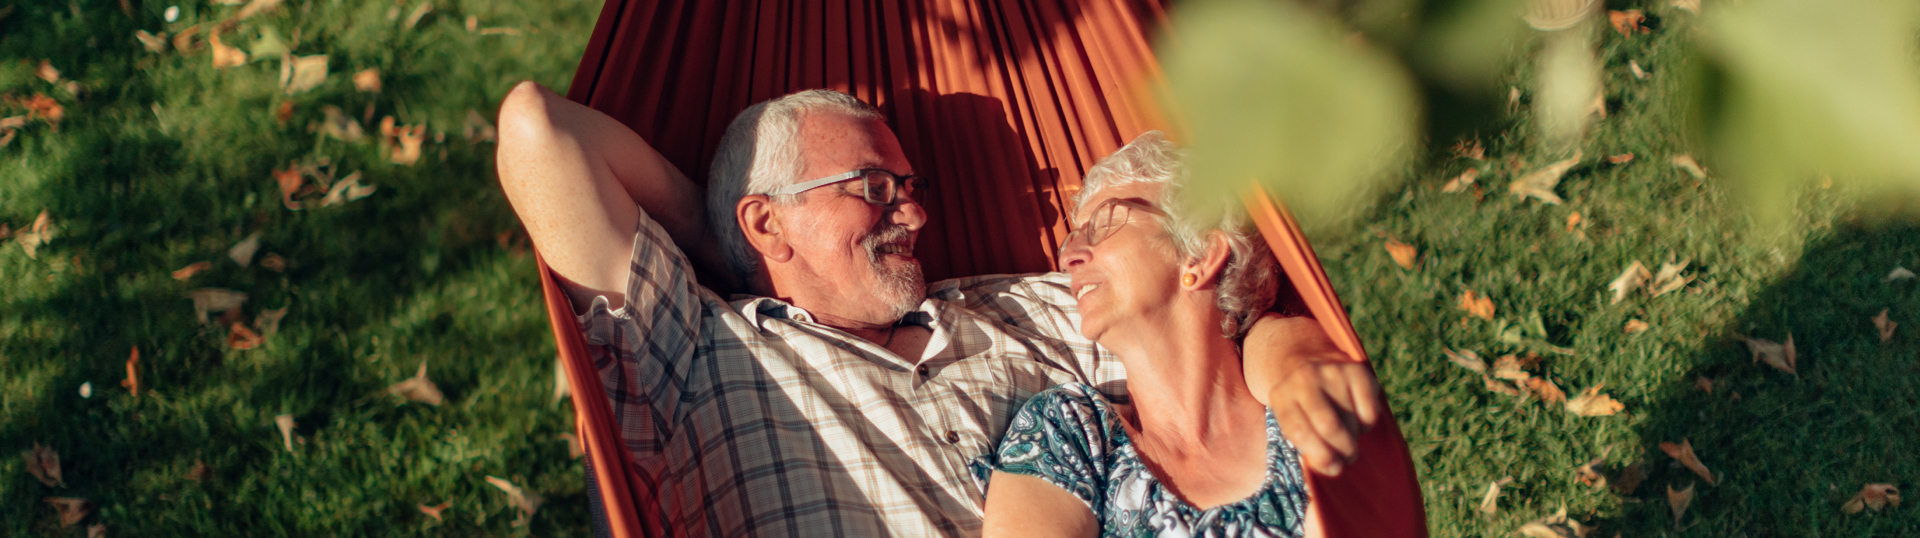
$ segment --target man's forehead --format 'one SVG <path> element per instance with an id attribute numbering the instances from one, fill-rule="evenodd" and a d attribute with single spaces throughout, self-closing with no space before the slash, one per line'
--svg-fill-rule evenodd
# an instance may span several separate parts
<path id="1" fill-rule="evenodd" d="M 834 111 L 819 111 L 802 115 L 798 134 L 800 155 L 813 175 L 835 173 L 864 168 L 881 168 L 900 173 L 911 172 L 910 165 L 906 160 L 892 131 L 877 118 L 862 118 Z"/>

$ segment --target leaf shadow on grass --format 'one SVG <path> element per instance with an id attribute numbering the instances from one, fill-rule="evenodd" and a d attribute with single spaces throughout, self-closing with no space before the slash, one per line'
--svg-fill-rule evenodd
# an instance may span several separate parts
<path id="1" fill-rule="evenodd" d="M 1727 325 L 1701 336 L 1702 346 L 1669 383 L 1648 393 L 1649 401 L 1633 412 L 1644 416 L 1638 427 L 1650 475 L 1619 524 L 1631 535 L 1653 535 L 1675 529 L 1661 489 L 1696 483 L 1696 498 L 1675 534 L 1689 536 L 1888 536 L 1920 533 L 1920 517 L 1909 507 L 1853 515 L 1843 514 L 1839 508 L 1867 483 L 1889 483 L 1911 489 L 1920 471 L 1920 366 L 1915 351 L 1920 320 L 1920 282 L 1884 280 L 1895 267 L 1915 264 L 1920 254 L 1920 223 L 1911 212 L 1884 214 L 1871 208 L 1836 219 L 1832 228 L 1816 235 L 1782 278 L 1751 294 L 1744 310 Z M 1798 352 L 1797 377 L 1756 362 L 1740 336 L 1784 342 L 1791 334 Z M 1718 481 L 1709 485 L 1660 451 L 1657 443 L 1687 440 Z M 1870 319 L 1884 309 L 1902 327 L 1884 344 Z M 1700 376 L 1713 380 L 1711 394 L 1695 385 Z"/>

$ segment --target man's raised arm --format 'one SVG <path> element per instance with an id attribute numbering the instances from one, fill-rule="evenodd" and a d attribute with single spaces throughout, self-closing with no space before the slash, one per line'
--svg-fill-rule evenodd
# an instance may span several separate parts
<path id="1" fill-rule="evenodd" d="M 635 231 L 642 211 L 666 230 L 703 275 L 726 275 L 721 259 L 708 230 L 702 191 L 631 129 L 603 113 L 566 99 L 531 81 L 519 83 L 501 103 L 497 171 L 510 203 L 527 228 L 539 253 L 559 277 L 577 311 L 602 294 L 615 304 L 623 304 Z M 726 288 L 725 283 L 708 282 L 709 287 Z"/>

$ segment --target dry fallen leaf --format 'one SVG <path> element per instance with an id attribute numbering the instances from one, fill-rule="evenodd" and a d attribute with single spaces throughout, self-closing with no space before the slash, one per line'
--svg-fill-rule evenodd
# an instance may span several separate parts
<path id="1" fill-rule="evenodd" d="M 1888 316 L 1890 309 L 1884 309 L 1878 315 L 1871 319 L 1878 331 L 1879 339 L 1882 343 L 1890 341 L 1898 324 L 1890 320 Z"/>
<path id="2" fill-rule="evenodd" d="M 0 128 L 11 129 L 25 126 L 28 120 L 27 116 L 12 116 L 10 117 L 0 118 Z"/>
<path id="3" fill-rule="evenodd" d="M 1916 277 L 1915 273 L 1903 267 L 1898 266 L 1888 274 L 1883 280 L 1883 282 L 1891 282 L 1897 280 L 1911 279 Z"/>
<path id="4" fill-rule="evenodd" d="M 1883 483 L 1865 484 L 1865 486 L 1853 498 L 1843 505 L 1842 512 L 1850 514 L 1858 513 L 1866 509 L 1877 511 L 1889 506 L 1898 507 L 1901 500 L 1897 489 L 1891 484 Z"/>
<path id="5" fill-rule="evenodd" d="M 287 269 L 288 263 L 284 258 L 276 254 L 270 253 L 263 256 L 259 263 L 262 268 L 268 269 L 277 272 L 283 272 Z"/>
<path id="6" fill-rule="evenodd" d="M 451 506 L 451 501 L 447 501 L 435 506 L 429 506 L 424 503 L 417 505 L 417 509 L 422 513 L 432 518 L 436 521 L 442 521 L 441 513 Z"/>
<path id="7" fill-rule="evenodd" d="M 1637 62 L 1637 60 L 1630 60 L 1629 65 L 1630 71 L 1636 79 L 1644 79 L 1648 78 L 1648 74 Z"/>
<path id="8" fill-rule="evenodd" d="M 328 55 L 295 56 L 287 55 L 283 57 L 280 83 L 285 94 L 296 94 L 312 89 L 325 81 L 328 70 Z"/>
<path id="9" fill-rule="evenodd" d="M 1697 179 L 1705 179 L 1709 176 L 1704 169 L 1690 154 L 1682 154 L 1671 157 L 1671 163 L 1675 166 L 1680 168 L 1687 173 Z"/>
<path id="10" fill-rule="evenodd" d="M 244 7 L 228 19 L 224 24 L 229 26 L 240 21 L 276 8 L 282 4 L 282 0 L 253 0 Z"/>
<path id="11" fill-rule="evenodd" d="M 434 383 L 427 376 L 427 365 L 423 360 L 415 377 L 406 380 L 393 385 L 386 389 L 388 393 L 410 400 L 437 406 L 443 404 L 444 396 Z"/>
<path id="12" fill-rule="evenodd" d="M 41 93 L 37 93 L 19 103 L 29 111 L 28 119 L 38 118 L 42 119 L 51 125 L 57 130 L 59 122 L 64 118 L 64 107 L 52 98 Z"/>
<path id="13" fill-rule="evenodd" d="M 1762 361 L 1778 370 L 1797 376 L 1797 358 L 1792 336 L 1790 333 L 1786 342 L 1782 344 L 1762 339 L 1753 339 L 1742 336 L 1738 337 L 1747 344 L 1753 354 L 1753 359 L 1756 363 Z"/>
<path id="14" fill-rule="evenodd" d="M 352 80 L 356 89 L 365 92 L 377 92 L 381 91 L 381 87 L 380 72 L 378 68 L 370 68 L 356 72 L 352 77 Z"/>
<path id="15" fill-rule="evenodd" d="M 106 526 L 103 524 L 95 524 L 87 527 L 86 538 L 106 538 Z M 124 6 L 129 5 L 124 3 L 122 5 Z"/>
<path id="16" fill-rule="evenodd" d="M 54 506 L 58 512 L 62 528 L 69 527 L 85 519 L 92 511 L 92 504 L 84 498 L 64 497 L 48 497 L 43 500 Z"/>
<path id="17" fill-rule="evenodd" d="M 520 514 L 514 521 L 513 526 L 517 527 L 526 525 L 543 500 L 540 496 L 523 490 L 507 480 L 488 475 L 485 480 L 508 494 L 510 503 L 519 509 Z"/>
<path id="18" fill-rule="evenodd" d="M 38 247 L 45 244 L 53 234 L 50 216 L 47 210 L 43 210 L 36 218 L 34 223 L 27 228 L 15 234 L 15 240 L 21 244 L 22 248 L 29 258 L 37 258 Z"/>
<path id="19" fill-rule="evenodd" d="M 256 231 L 230 248 L 228 252 L 229 258 L 242 267 L 248 267 L 259 248 L 262 232 Z"/>
<path id="20" fill-rule="evenodd" d="M 1500 494 L 1501 488 L 1515 479 L 1511 475 L 1490 483 L 1486 493 L 1479 507 L 1480 511 L 1490 514 L 1497 513 L 1498 509 L 1497 500 Z"/>
<path id="21" fill-rule="evenodd" d="M 140 392 L 137 367 L 139 360 L 139 351 L 137 347 L 133 347 L 130 357 L 126 363 L 127 377 L 122 383 L 122 386 L 128 389 L 133 397 L 137 398 Z"/>
<path id="22" fill-rule="evenodd" d="M 304 208 L 304 203 L 295 201 L 294 197 L 301 194 L 306 181 L 302 173 L 296 167 L 286 170 L 275 169 L 272 173 L 283 195 L 283 204 L 287 209 L 296 210 Z"/>
<path id="23" fill-rule="evenodd" d="M 1581 158 L 1581 153 L 1576 151 L 1575 155 L 1571 158 L 1554 163 L 1513 181 L 1509 186 L 1509 190 L 1513 195 L 1524 197 L 1530 196 L 1550 204 L 1559 204 L 1564 202 L 1554 191 L 1564 174 L 1578 164 Z"/>
<path id="24" fill-rule="evenodd" d="M 1605 457 L 1597 457 L 1575 468 L 1576 479 L 1587 486 L 1595 488 L 1605 487 L 1608 482 L 1603 472 Z"/>
<path id="25" fill-rule="evenodd" d="M 1475 182 L 1479 173 L 1478 169 L 1469 169 L 1442 186 L 1442 192 L 1449 193 L 1460 192 L 1465 190 Z"/>
<path id="26" fill-rule="evenodd" d="M 1492 320 L 1495 314 L 1495 310 L 1490 298 L 1477 296 L 1473 291 L 1467 290 L 1459 297 L 1458 302 L 1459 307 L 1473 315 L 1488 320 Z"/>
<path id="27" fill-rule="evenodd" d="M 1697 458 L 1688 439 L 1683 439 L 1682 443 L 1661 442 L 1659 445 L 1662 450 L 1704 479 L 1711 485 L 1716 484 L 1716 481 L 1712 474 Z"/>
<path id="28" fill-rule="evenodd" d="M 1607 157 L 1607 162 L 1614 164 L 1624 164 L 1633 161 L 1635 157 L 1633 153 L 1624 153 L 1626 154 L 1615 155 Z"/>
<path id="29" fill-rule="evenodd" d="M 1616 279 L 1609 283 L 1608 287 L 1613 293 L 1610 304 L 1618 304 L 1634 291 L 1642 286 L 1651 278 L 1651 274 L 1639 261 L 1635 260 Z"/>
<path id="30" fill-rule="evenodd" d="M 1566 510 L 1563 506 L 1554 514 L 1524 524 L 1518 531 L 1521 535 L 1533 538 L 1585 538 L 1593 529 L 1567 517 Z"/>
<path id="31" fill-rule="evenodd" d="M 465 20 L 464 26 L 467 31 L 472 32 L 476 31 L 478 27 L 478 17 L 475 15 L 468 15 Z"/>
<path id="32" fill-rule="evenodd" d="M 168 48 L 168 44 L 165 33 L 155 34 L 150 33 L 144 30 L 140 30 L 135 33 L 136 39 L 141 42 L 144 47 L 151 52 L 156 53 L 164 52 Z"/>
<path id="33" fill-rule="evenodd" d="M 321 108 L 325 118 L 321 123 L 313 125 L 309 130 L 314 130 L 343 141 L 354 142 L 362 139 L 365 135 L 363 130 L 359 123 L 336 106 L 326 105 Z"/>
<path id="34" fill-rule="evenodd" d="M 208 39 L 212 53 L 212 64 L 215 69 L 244 65 L 247 61 L 249 55 L 239 48 L 224 44 L 221 40 L 218 32 L 209 34 Z"/>
<path id="35" fill-rule="evenodd" d="M 31 449 L 22 452 L 22 457 L 26 462 L 29 473 L 42 483 L 50 487 L 65 487 L 58 454 L 52 448 L 40 445 L 36 441 Z"/>
<path id="36" fill-rule="evenodd" d="M 202 288 L 187 292 L 184 296 L 193 300 L 197 318 L 203 324 L 209 322 L 208 313 L 222 313 L 238 307 L 247 300 L 247 294 L 231 290 L 216 288 Z"/>
<path id="37" fill-rule="evenodd" d="M 83 382 L 79 388 L 78 392 L 82 398 L 90 398 L 92 394 L 91 382 Z"/>
<path id="38" fill-rule="evenodd" d="M 288 452 L 293 452 L 294 437 L 293 430 L 295 426 L 295 422 L 291 414 L 283 414 L 275 417 L 275 422 L 279 430 L 282 434 L 284 446 Z"/>
<path id="39" fill-rule="evenodd" d="M 1659 272 L 1655 274 L 1649 286 L 1650 293 L 1656 297 L 1682 288 L 1694 278 L 1690 276 L 1684 276 L 1680 274 L 1690 263 L 1690 259 L 1676 263 L 1665 263 Z"/>
<path id="40" fill-rule="evenodd" d="M 1704 392 L 1712 394 L 1714 390 L 1714 381 L 1710 378 L 1703 376 L 1696 377 L 1695 386 Z"/>
<path id="41" fill-rule="evenodd" d="M 1687 510 L 1695 495 L 1694 484 L 1690 484 L 1685 488 L 1676 492 L 1669 484 L 1667 488 L 1667 497 L 1671 513 L 1673 517 L 1675 526 L 1679 527 L 1679 522 Z"/>
<path id="42" fill-rule="evenodd" d="M 1568 411 L 1580 416 L 1611 416 L 1623 410 L 1624 405 L 1614 400 L 1608 395 L 1598 393 L 1605 384 L 1599 384 L 1588 388 L 1578 396 L 1569 398 L 1565 401 L 1565 406 Z"/>
<path id="43" fill-rule="evenodd" d="M 1486 388 L 1491 391 L 1510 396 L 1518 396 L 1521 394 L 1519 390 L 1513 386 L 1503 381 L 1498 380 L 1488 375 L 1483 374 L 1483 381 Z"/>
<path id="44" fill-rule="evenodd" d="M 250 350 L 264 343 L 264 338 L 240 322 L 235 322 L 230 325 L 230 332 L 227 343 L 230 348 L 238 350 Z"/>
<path id="45" fill-rule="evenodd" d="M 1474 352 L 1470 350 L 1463 350 L 1457 351 L 1450 349 L 1442 349 L 1449 360 L 1476 373 L 1486 374 L 1487 366 L 1483 360 Z"/>
<path id="46" fill-rule="evenodd" d="M 0 148 L 7 147 L 17 134 L 16 129 L 6 128 L 0 128 Z M 8 234 L 0 234 L 0 239 L 4 239 Z"/>
<path id="47" fill-rule="evenodd" d="M 1676 8 L 1684 10 L 1696 15 L 1700 13 L 1700 0 L 1670 0 L 1669 4 Z"/>
<path id="48" fill-rule="evenodd" d="M 203 482 L 212 477 L 212 470 L 203 461 L 196 459 L 186 476 L 187 479 L 199 482 Z"/>
<path id="49" fill-rule="evenodd" d="M 52 66 L 51 67 L 50 60 L 41 60 L 35 72 L 38 77 L 49 83 L 57 83 L 60 79 L 60 71 Z"/>
<path id="50" fill-rule="evenodd" d="M 1639 463 L 1635 463 L 1620 469 L 1609 481 L 1609 486 L 1616 494 L 1624 496 L 1632 494 L 1637 487 L 1645 478 L 1645 472 Z"/>
<path id="51" fill-rule="evenodd" d="M 200 28 L 200 25 L 196 24 L 183 29 L 176 33 L 171 42 L 175 50 L 183 54 L 195 52 L 198 48 L 199 43 L 195 39 Z"/>
<path id="52" fill-rule="evenodd" d="M 185 266 L 171 273 L 172 278 L 176 280 L 187 280 L 198 273 L 212 268 L 212 263 L 207 261 L 200 261 Z"/>
<path id="53" fill-rule="evenodd" d="M 1649 33 L 1648 29 L 1644 28 L 1641 23 L 1645 21 L 1645 16 L 1639 9 L 1619 11 L 1609 11 L 1608 14 L 1611 25 L 1624 37 L 1630 37 L 1636 33 Z"/>
<path id="54" fill-rule="evenodd" d="M 407 17 L 403 25 L 403 29 L 413 29 L 422 18 L 432 11 L 432 2 L 428 2 L 424 2 L 413 10 Z"/>
<path id="55" fill-rule="evenodd" d="M 1629 334 L 1633 334 L 1645 331 L 1650 328 L 1650 324 L 1638 319 L 1630 319 L 1625 324 L 1623 330 Z"/>
<path id="56" fill-rule="evenodd" d="M 1543 377 L 1530 377 L 1520 382 L 1530 393 L 1544 402 L 1549 404 L 1562 402 L 1566 399 L 1565 393 L 1549 380 Z"/>
<path id="57" fill-rule="evenodd" d="M 1516 355 L 1508 354 L 1497 359 L 1492 367 L 1491 375 L 1496 378 L 1506 380 L 1521 381 L 1529 378 L 1531 376 L 1524 370 L 1527 365 Z"/>
<path id="58" fill-rule="evenodd" d="M 330 206 L 364 198 L 377 190 L 377 186 L 364 186 L 359 183 L 361 173 L 357 171 L 335 183 L 321 202 L 321 206 Z"/>
<path id="59" fill-rule="evenodd" d="M 390 161 L 396 164 L 409 165 L 414 164 L 420 158 L 420 147 L 424 139 L 425 125 L 413 126 L 396 126 L 393 116 L 383 118 L 380 128 L 383 146 L 389 148 L 390 154 Z"/>
<path id="60" fill-rule="evenodd" d="M 1399 242 L 1389 238 L 1384 245 L 1386 251 L 1388 252 L 1395 263 L 1405 269 L 1412 269 L 1416 254 L 1416 249 L 1411 245 Z"/>
<path id="61" fill-rule="evenodd" d="M 497 141 L 497 130 L 488 120 L 475 110 L 470 108 L 463 126 L 463 136 L 471 143 L 476 143 L 484 141 Z"/>

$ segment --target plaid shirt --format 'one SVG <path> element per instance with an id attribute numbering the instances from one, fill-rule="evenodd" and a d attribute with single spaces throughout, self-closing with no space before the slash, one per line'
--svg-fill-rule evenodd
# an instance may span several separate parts
<path id="1" fill-rule="evenodd" d="M 578 318 L 612 405 L 622 439 L 638 467 L 644 491 L 637 500 L 650 535 L 663 536 L 960 536 L 980 533 L 984 490 L 969 474 L 968 463 L 992 452 L 1025 399 L 1053 385 L 1078 381 L 1116 392 L 1124 376 L 1120 363 L 1077 333 L 1077 313 L 1064 274 L 974 277 L 933 283 L 924 302 L 903 321 L 928 327 L 933 335 L 921 357 L 911 359 L 817 322 L 808 311 L 774 298 L 754 297 L 728 302 L 695 283 L 686 257 L 655 222 L 643 215 L 635 239 L 625 305 L 615 310 L 602 295 Z"/>

